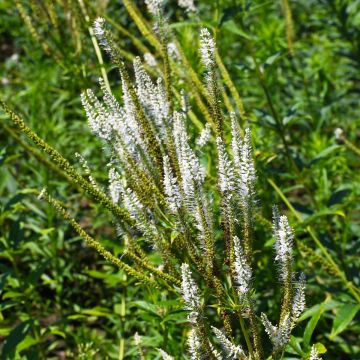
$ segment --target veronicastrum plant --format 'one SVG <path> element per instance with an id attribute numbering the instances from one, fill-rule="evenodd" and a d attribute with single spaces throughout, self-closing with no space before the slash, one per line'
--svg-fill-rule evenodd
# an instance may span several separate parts
<path id="1" fill-rule="evenodd" d="M 214 334 L 221 346 L 225 357 L 259 359 L 264 357 L 259 325 L 252 299 L 252 228 L 255 206 L 255 169 L 252 155 L 250 130 L 246 129 L 243 137 L 234 113 L 230 121 L 221 114 L 215 63 L 215 43 L 208 30 L 202 29 L 200 35 L 200 52 L 206 71 L 206 82 L 213 129 L 207 125 L 197 139 L 195 149 L 191 147 L 187 130 L 187 110 L 173 100 L 161 78 L 154 83 L 138 57 L 133 62 L 135 82 L 133 84 L 102 18 L 95 20 L 94 29 L 99 41 L 119 66 L 122 82 L 122 102 L 119 103 L 100 80 L 103 97 L 99 100 L 90 89 L 82 95 L 82 102 L 87 114 L 90 128 L 104 142 L 110 153 L 109 172 L 109 192 L 113 203 L 124 206 L 128 220 L 119 223 L 119 233 L 127 238 L 129 250 L 125 253 L 141 266 L 147 259 L 141 248 L 141 242 L 149 242 L 162 258 L 162 270 L 157 270 L 153 275 L 176 287 L 181 267 L 181 293 L 185 303 L 192 329 L 189 334 L 189 353 L 192 358 L 222 358 L 222 354 L 216 350 L 210 339 L 209 324 L 206 320 L 200 289 L 192 277 L 191 266 L 198 273 L 206 287 L 213 288 L 224 331 L 211 327 Z M 276 259 L 278 263 L 283 296 L 280 318 L 277 326 L 272 325 L 265 314 L 261 314 L 261 319 L 272 342 L 274 356 L 282 352 L 289 340 L 290 332 L 305 307 L 303 275 L 294 285 L 295 278 L 292 263 L 292 249 L 293 235 L 286 216 L 279 216 L 274 209 L 274 228 Z M 214 136 L 216 144 L 217 158 L 217 188 L 207 184 L 206 173 L 200 162 L 199 155 L 205 145 Z M 246 352 L 232 341 L 233 333 L 228 305 L 225 300 L 228 296 L 236 307 L 247 348 Z M 231 157 L 225 146 L 224 124 L 228 120 L 231 124 Z M 218 241 L 223 241 L 222 254 L 218 254 L 216 247 Z M 227 288 L 233 289 L 232 297 L 225 289 L 223 282 L 228 278 Z M 216 232 L 218 225 L 225 230 L 220 239 Z M 175 231 L 176 241 L 168 242 Z M 224 261 L 228 265 L 226 270 L 220 265 Z M 161 350 L 162 357 L 169 356 Z M 179 248 L 185 250 L 180 256 Z"/>
<path id="2" fill-rule="evenodd" d="M 139 27 L 148 37 L 149 42 L 157 49 L 162 66 L 149 51 L 144 54 L 145 64 L 138 58 L 133 59 L 133 70 L 129 71 L 124 61 L 124 56 L 114 41 L 104 19 L 98 17 L 93 26 L 94 34 L 120 72 L 122 98 L 116 100 L 104 77 L 99 80 L 102 95 L 99 99 L 92 90 L 85 91 L 81 97 L 90 128 L 103 143 L 108 157 L 109 185 L 104 191 L 91 175 L 85 159 L 79 156 L 86 176 L 82 175 L 54 149 L 35 134 L 18 115 L 2 104 L 16 125 L 53 160 L 54 167 L 113 214 L 118 233 L 124 242 L 125 250 L 121 258 L 116 257 L 85 231 L 57 200 L 44 189 L 39 196 L 48 201 L 96 251 L 113 264 L 137 279 L 145 287 L 166 292 L 171 296 L 181 295 L 188 314 L 188 356 L 192 359 L 250 359 L 281 358 L 290 339 L 290 334 L 305 307 L 305 279 L 303 274 L 295 275 L 292 256 L 294 236 L 286 216 L 279 214 L 275 206 L 273 217 L 273 229 L 275 257 L 281 294 L 280 312 L 275 324 L 257 310 L 256 293 L 262 290 L 254 288 L 253 259 L 254 226 L 258 209 L 256 194 L 256 175 L 250 130 L 242 125 L 247 122 L 239 94 L 235 92 L 218 55 L 215 42 L 208 29 L 201 28 L 199 51 L 205 71 L 204 84 L 190 66 L 174 36 L 169 30 L 162 14 L 160 1 L 145 1 L 157 22 L 154 33 L 138 13 L 132 13 Z M 189 94 L 180 91 L 177 81 L 181 75 L 174 71 L 174 64 L 181 61 L 187 73 Z M 234 98 L 238 114 L 224 115 L 222 100 L 227 110 L 233 110 L 232 105 L 218 80 L 218 70 Z M 216 165 L 215 173 L 207 172 L 203 162 L 208 153 L 209 163 Z M 191 138 L 188 128 L 204 127 L 196 139 Z M 160 267 L 151 262 L 149 254 L 158 254 L 161 263 Z M 192 2 L 182 1 L 182 5 L 189 11 L 196 10 Z M 314 346 L 309 355 L 309 359 L 320 359 Z M 158 353 L 165 359 L 173 359 L 163 348 Z M 265 338 L 265 332 L 273 344 L 270 348 Z M 194 101 L 194 111 L 189 105 L 189 98 Z M 124 1 L 130 12 L 133 8 L 129 2 Z M 218 313 L 209 312 L 210 308 L 216 308 Z"/>

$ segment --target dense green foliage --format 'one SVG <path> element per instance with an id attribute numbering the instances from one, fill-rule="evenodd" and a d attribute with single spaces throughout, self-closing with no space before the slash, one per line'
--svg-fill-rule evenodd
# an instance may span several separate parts
<path id="1" fill-rule="evenodd" d="M 198 28 L 203 25 L 213 30 L 221 57 L 241 97 L 253 136 L 258 176 L 257 196 L 260 215 L 256 227 L 254 278 L 258 289 L 268 289 L 256 296 L 257 306 L 275 317 L 279 309 L 271 233 L 267 219 L 271 219 L 272 204 L 277 203 L 287 214 L 296 233 L 296 269 L 304 271 L 307 278 L 307 308 L 293 334 L 285 358 L 307 358 L 311 345 L 316 344 L 324 359 L 360 359 L 359 333 L 360 288 L 359 161 L 359 129 L 360 3 L 354 0 L 306 0 L 290 1 L 292 22 L 284 1 L 199 1 L 197 15 L 187 14 L 172 1 L 167 1 L 165 12 L 184 51 L 197 73 L 202 74 L 198 51 Z M 69 184 L 61 173 L 49 167 L 44 158 L 12 125 L 5 113 L 1 112 L 0 187 L 0 359 L 95 359 L 136 359 L 139 355 L 133 336 L 137 331 L 142 338 L 142 347 L 148 359 L 159 357 L 157 348 L 162 348 L 177 358 L 185 351 L 186 316 L 180 297 L 146 287 L 108 263 L 86 245 L 72 229 L 51 207 L 36 199 L 36 193 L 44 186 L 67 206 L 81 226 L 119 257 L 125 248 L 114 230 L 112 217 L 101 207 Z M 28 125 L 82 171 L 81 165 L 74 155 L 78 151 L 88 160 L 95 179 L 106 186 L 107 179 L 106 159 L 100 150 L 102 145 L 89 131 L 80 101 L 80 92 L 87 88 L 95 89 L 101 70 L 88 30 L 89 26 L 77 1 L 55 1 L 55 21 L 38 12 L 28 1 L 3 1 L 0 5 L 0 60 L 1 98 L 24 117 Z M 142 35 L 122 4 L 95 0 L 85 2 L 90 20 L 101 14 L 112 26 L 114 37 L 126 60 L 141 54 L 141 45 L 155 51 Z M 103 57 L 113 93 L 120 94 L 119 77 L 108 57 Z M 34 36 L 19 15 L 21 3 L 25 12 L 31 15 L 39 35 Z M 214 174 L 214 162 L 204 158 L 209 174 Z M 194 137 L 198 135 L 200 125 L 195 122 L 190 128 Z M 335 139 L 335 128 L 343 128 L 343 135 Z M 237 105 L 227 88 L 232 108 Z M 196 104 L 192 104 L 195 113 L 201 114 Z M 146 13 L 144 4 L 139 2 L 141 9 Z M 64 3 L 73 5 L 67 10 Z M 153 263 L 161 261 L 154 256 Z"/>

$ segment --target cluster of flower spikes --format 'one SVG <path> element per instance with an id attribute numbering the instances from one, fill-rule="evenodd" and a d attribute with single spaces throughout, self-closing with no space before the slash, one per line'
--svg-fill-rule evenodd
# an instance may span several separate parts
<path id="1" fill-rule="evenodd" d="M 172 112 L 162 80 L 152 81 L 138 57 L 134 61 L 134 85 L 120 60 L 120 68 L 122 91 L 122 104 L 99 81 L 103 96 L 101 101 L 89 90 L 82 95 L 82 102 L 86 112 L 90 128 L 105 143 L 111 154 L 109 166 L 109 191 L 113 202 L 126 208 L 133 222 L 124 226 L 122 230 L 133 237 L 147 240 L 161 255 L 166 271 L 177 276 L 181 262 L 181 291 L 192 326 L 188 340 L 190 359 L 212 358 L 217 359 L 259 359 L 263 357 L 260 340 L 256 329 L 253 302 L 251 298 L 252 282 L 251 258 L 252 252 L 251 230 L 254 205 L 256 173 L 252 156 L 251 137 L 250 131 L 246 129 L 242 137 L 235 115 L 231 114 L 231 157 L 220 130 L 222 114 L 217 113 L 215 62 L 215 43 L 207 29 L 201 29 L 200 48 L 202 60 L 207 72 L 206 77 L 215 125 L 214 129 L 218 157 L 217 161 L 218 187 L 221 198 L 221 214 L 227 233 L 226 256 L 230 266 L 230 275 L 243 311 L 249 315 L 253 346 L 248 344 L 248 354 L 228 336 L 229 328 L 226 312 L 222 313 L 225 332 L 211 326 L 215 337 L 222 348 L 222 352 L 216 350 L 209 337 L 208 326 L 204 318 L 200 291 L 192 277 L 190 267 L 185 261 L 195 265 L 198 273 L 204 276 L 205 282 L 216 289 L 216 300 L 221 304 L 224 293 L 215 274 L 216 258 L 215 247 L 214 208 L 211 196 L 205 185 L 206 177 L 198 154 L 213 134 L 209 124 L 205 126 L 197 141 L 197 148 L 192 148 L 187 131 L 187 116 L 185 108 Z M 274 227 L 276 260 L 279 264 L 284 297 L 278 326 L 272 325 L 264 313 L 261 317 L 266 331 L 274 345 L 274 353 L 282 350 L 289 340 L 290 332 L 305 306 L 304 291 L 304 279 L 301 275 L 298 284 L 294 287 L 291 253 L 293 236 L 286 217 L 274 215 Z M 94 30 L 104 48 L 114 57 L 114 49 L 103 19 L 96 19 Z M 172 244 L 168 242 L 168 228 L 179 233 L 179 246 L 186 248 L 182 260 L 179 255 L 173 256 Z M 161 350 L 162 358 L 172 357 Z M 240 225 L 238 219 L 240 213 L 244 224 Z"/>

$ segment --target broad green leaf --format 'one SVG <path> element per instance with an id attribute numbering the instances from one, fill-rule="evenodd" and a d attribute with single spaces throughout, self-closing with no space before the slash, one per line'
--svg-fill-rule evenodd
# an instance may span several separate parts
<path id="1" fill-rule="evenodd" d="M 17 350 L 17 346 L 23 341 L 31 329 L 33 322 L 32 320 L 27 320 L 29 321 L 22 322 L 18 325 L 12 330 L 7 338 L 6 337 L 5 343 L 2 349 L 1 360 L 11 360 L 15 359 L 16 354 Z"/>
<path id="2" fill-rule="evenodd" d="M 66 338 L 66 334 L 64 332 L 60 330 L 58 326 L 50 326 L 48 327 L 47 327 L 44 333 L 47 334 L 52 334 L 58 336 L 59 336 L 65 339 Z"/>
<path id="3" fill-rule="evenodd" d="M 289 347 L 294 351 L 292 352 L 291 350 L 291 353 L 297 354 L 301 356 L 302 356 L 303 352 L 301 348 L 300 342 L 299 339 L 293 336 L 291 336 L 289 344 Z"/>
<path id="4" fill-rule="evenodd" d="M 299 322 L 303 321 L 312 316 L 316 313 L 321 306 L 323 304 L 317 304 L 305 311 L 299 319 L 298 322 Z M 341 302 L 333 300 L 329 300 L 325 303 L 324 307 L 324 311 L 328 311 L 333 309 L 341 305 Z"/>
<path id="5" fill-rule="evenodd" d="M 281 56 L 282 55 L 281 52 L 276 52 L 276 53 L 269 57 L 268 57 L 264 63 L 264 68 L 266 68 L 270 66 L 276 62 Z"/>
<path id="6" fill-rule="evenodd" d="M 23 297 L 24 295 L 23 293 L 19 292 L 11 291 L 9 291 L 5 293 L 2 298 L 3 300 L 8 299 Z"/>
<path id="7" fill-rule="evenodd" d="M 333 322 L 333 325 L 330 336 L 330 339 L 333 340 L 335 336 L 336 336 L 346 329 L 346 328 L 353 319 L 357 313 L 360 309 L 360 304 L 345 304 L 339 308 Z"/>
<path id="8" fill-rule="evenodd" d="M 84 272 L 94 278 L 98 279 L 102 279 L 106 278 L 109 274 L 95 270 L 88 270 L 84 271 Z"/>
<path id="9" fill-rule="evenodd" d="M 5 310 L 15 306 L 19 304 L 18 303 L 16 300 L 11 300 L 7 301 L 4 301 L 0 302 L 0 312 L 1 312 Z"/>
<path id="10" fill-rule="evenodd" d="M 322 159 L 326 158 L 328 156 L 332 153 L 340 148 L 340 146 L 338 145 L 333 145 L 323 150 L 310 162 L 309 166 L 311 166 L 313 165 Z"/>
<path id="11" fill-rule="evenodd" d="M 8 326 L 10 327 L 6 327 L 3 325 L 1 325 L 0 330 L 0 336 L 4 337 L 7 336 L 8 336 L 12 329 L 12 327 Z"/>
<path id="12" fill-rule="evenodd" d="M 315 312 L 307 324 L 305 330 L 303 338 L 304 349 L 305 351 L 309 351 L 310 347 L 311 337 L 321 316 L 325 310 L 325 305 L 326 299 L 325 302 L 321 304 L 317 311 Z"/>
<path id="13" fill-rule="evenodd" d="M 346 188 L 344 189 L 338 190 L 332 193 L 327 204 L 329 207 L 343 202 L 344 199 L 350 194 L 351 190 Z"/>
<path id="14" fill-rule="evenodd" d="M 223 26 L 223 28 L 233 33 L 249 40 L 252 38 L 236 24 L 233 20 L 229 20 L 231 21 L 227 21 Z"/>
<path id="15" fill-rule="evenodd" d="M 169 28 L 174 29 L 180 29 L 186 27 L 199 27 L 199 22 L 189 21 L 179 21 L 181 22 L 176 22 L 169 24 Z M 207 26 L 210 27 L 212 26 Z"/>
<path id="16" fill-rule="evenodd" d="M 158 306 L 167 307 L 172 307 L 183 308 L 183 303 L 178 300 L 162 300 L 158 302 L 157 303 Z"/>
<path id="17" fill-rule="evenodd" d="M 0 292 L 1 292 L 5 285 L 7 281 L 7 279 L 10 275 L 10 273 L 8 272 L 6 273 L 0 274 Z"/>
<path id="18" fill-rule="evenodd" d="M 178 310 L 177 312 L 173 312 L 170 314 L 169 314 L 164 317 L 163 322 L 171 321 L 179 323 L 180 322 L 188 322 L 186 314 L 188 313 L 184 310 Z"/>
<path id="19" fill-rule="evenodd" d="M 333 216 L 340 216 L 344 218 L 346 216 L 343 211 L 339 210 L 331 210 L 326 209 L 319 211 L 312 215 L 305 217 L 302 223 L 301 224 L 302 227 L 305 227 L 311 224 L 318 219 L 322 217 Z"/>
<path id="20" fill-rule="evenodd" d="M 140 308 L 145 311 L 154 315 L 157 317 L 161 317 L 159 314 L 159 313 L 161 309 L 160 307 L 154 304 L 144 301 L 135 301 L 130 303 L 132 304 L 130 305 L 134 305 Z"/>
<path id="21" fill-rule="evenodd" d="M 327 350 L 325 346 L 321 343 L 315 343 L 314 346 L 319 354 L 323 354 L 327 352 Z"/>
<path id="22" fill-rule="evenodd" d="M 37 341 L 34 337 L 27 335 L 23 341 L 21 341 L 17 347 L 17 351 L 20 352 L 38 343 L 38 339 Z"/>

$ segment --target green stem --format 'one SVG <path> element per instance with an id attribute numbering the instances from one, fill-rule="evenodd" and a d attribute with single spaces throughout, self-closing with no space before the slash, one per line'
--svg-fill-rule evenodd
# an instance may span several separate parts
<path id="1" fill-rule="evenodd" d="M 250 356 L 251 359 L 255 359 L 254 354 L 254 353 L 251 341 L 247 330 L 245 324 L 244 320 L 241 315 L 240 313 L 239 316 L 239 317 L 241 329 L 245 339 Z"/>
<path id="2" fill-rule="evenodd" d="M 110 24 L 122 34 L 131 40 L 136 48 L 142 53 L 144 54 L 146 53 L 150 53 L 150 51 L 137 37 L 132 34 L 122 26 L 116 21 L 115 21 L 110 17 L 105 14 L 104 13 L 104 17 L 109 24 Z"/>
<path id="3" fill-rule="evenodd" d="M 125 5 L 126 9 L 138 28 L 141 33 L 157 51 L 161 54 L 162 54 L 162 48 L 161 44 L 157 38 L 154 35 L 150 27 L 147 22 L 141 14 L 134 1 L 130 0 L 123 0 L 123 4 Z"/>
<path id="4" fill-rule="evenodd" d="M 293 20 L 292 13 L 290 5 L 289 0 L 282 0 L 282 8 L 285 19 L 285 28 L 288 45 L 289 50 L 291 55 L 295 54 L 294 53 L 294 41 L 295 37 Z"/>
<path id="5" fill-rule="evenodd" d="M 299 174 L 299 169 L 291 155 L 288 143 L 285 137 L 284 126 L 277 111 L 276 110 L 273 104 L 269 89 L 268 88 L 262 71 L 258 63 L 251 44 L 250 42 L 247 42 L 247 46 L 249 50 L 250 55 L 254 63 L 257 76 L 259 82 L 263 90 L 268 104 L 272 115 L 275 121 L 280 137 L 285 149 L 286 156 L 290 164 L 294 169 L 297 174 Z"/>
<path id="6" fill-rule="evenodd" d="M 360 149 L 357 147 L 351 142 L 346 138 L 343 136 L 341 139 L 343 140 L 345 145 L 348 149 L 352 151 L 358 156 L 360 156 Z"/>
<path id="7" fill-rule="evenodd" d="M 237 91 L 236 87 L 231 78 L 231 77 L 222 60 L 217 49 L 216 48 L 215 56 L 216 62 L 220 71 L 220 73 L 226 86 L 227 86 L 235 102 L 237 108 L 238 108 L 240 115 L 241 123 L 242 123 L 246 116 L 244 106 L 238 91 Z"/>
<path id="8" fill-rule="evenodd" d="M 88 29 L 95 52 L 99 63 L 102 76 L 106 88 L 111 95 L 111 90 L 104 63 L 100 48 L 92 27 L 93 26 L 89 26 Z M 83 0 L 78 0 L 80 5 L 80 7 L 86 22 L 88 24 L 90 23 L 90 19 L 88 14 L 84 3 Z"/>

